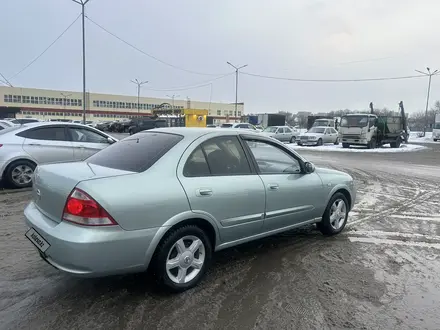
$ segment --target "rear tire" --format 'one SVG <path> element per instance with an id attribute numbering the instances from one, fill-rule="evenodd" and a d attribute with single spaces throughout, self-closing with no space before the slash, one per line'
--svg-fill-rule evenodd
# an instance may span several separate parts
<path id="1" fill-rule="evenodd" d="M 334 145 L 339 145 L 339 138 L 336 138 L 336 142 L 335 140 Z"/>
<path id="2" fill-rule="evenodd" d="M 34 171 L 36 167 L 36 164 L 28 160 L 18 160 L 11 163 L 7 168 L 5 172 L 5 179 L 8 185 L 12 188 L 24 188 L 32 186 L 32 179 Z"/>
<path id="3" fill-rule="evenodd" d="M 337 192 L 332 197 L 329 202 L 322 218 L 321 222 L 317 223 L 317 227 L 323 235 L 332 236 L 340 233 L 344 229 L 347 222 L 349 210 L 349 205 L 347 200 L 345 196 L 341 193 Z"/>
<path id="4" fill-rule="evenodd" d="M 168 291 L 177 292 L 182 292 L 196 286 L 203 278 L 210 265 L 212 257 L 212 244 L 207 234 L 202 229 L 195 225 L 188 225 L 172 229 L 163 239 L 156 249 L 153 264 L 156 279 L 161 286 Z M 191 250 L 192 245 L 196 247 Z"/>
<path id="5" fill-rule="evenodd" d="M 290 140 L 290 143 L 294 143 L 296 141 L 296 137 L 294 136 L 292 136 Z"/>

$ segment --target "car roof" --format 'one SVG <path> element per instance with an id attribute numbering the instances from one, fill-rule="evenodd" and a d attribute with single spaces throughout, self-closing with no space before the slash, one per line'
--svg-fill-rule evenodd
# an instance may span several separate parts
<path id="1" fill-rule="evenodd" d="M 333 128 L 330 126 L 315 126 L 311 128 L 323 128 L 321 129 Z"/>
<path id="2" fill-rule="evenodd" d="M 34 122 L 22 124 L 17 124 L 9 128 L 15 128 L 13 129 L 9 129 L 8 128 L 6 132 L 4 132 L 5 134 L 9 132 L 14 132 L 14 134 L 24 131 L 31 128 L 45 127 L 52 126 L 69 125 L 67 126 L 85 127 L 90 128 L 90 126 L 85 125 L 77 123 L 65 122 L 57 122 L 53 121 L 55 122 Z"/>
<path id="3" fill-rule="evenodd" d="M 242 134 L 249 135 L 254 135 L 261 138 L 261 135 L 250 130 L 248 131 L 226 128 L 220 130 L 215 128 L 204 127 L 200 128 L 194 127 L 166 127 L 162 128 L 156 128 L 151 130 L 145 131 L 139 133 L 148 132 L 159 132 L 175 134 L 181 135 L 187 138 L 192 139 L 196 139 L 207 134 L 212 134 L 217 136 L 232 135 L 238 135 Z"/>

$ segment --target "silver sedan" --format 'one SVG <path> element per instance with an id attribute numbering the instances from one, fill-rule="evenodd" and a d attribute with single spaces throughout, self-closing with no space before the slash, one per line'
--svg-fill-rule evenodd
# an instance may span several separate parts
<path id="1" fill-rule="evenodd" d="M 13 126 L 0 131 L 0 180 L 6 181 L 6 183 L 15 188 L 23 188 L 31 185 L 33 172 L 37 164 L 41 164 L 55 162 L 82 160 L 102 149 L 117 141 L 108 135 L 90 127 L 79 124 L 64 123 L 56 122 L 41 122 Z"/>
<path id="2" fill-rule="evenodd" d="M 343 230 L 356 197 L 352 176 L 335 170 L 318 168 L 278 141 L 251 132 L 232 129 L 188 128 L 162 128 L 141 132 L 126 138 L 95 154 L 83 162 L 42 165 L 37 167 L 34 178 L 33 199 L 24 211 L 27 227 L 26 237 L 34 244 L 42 258 L 61 271 L 77 276 L 92 277 L 145 271 L 149 268 L 155 275 L 159 283 L 168 289 L 182 291 L 195 286 L 204 276 L 210 263 L 213 252 L 302 226 L 316 223 L 318 229 L 325 235 L 335 235 Z"/>
<path id="3" fill-rule="evenodd" d="M 308 131 L 300 135 L 297 141 L 297 145 L 313 145 L 320 146 L 326 143 L 332 143 L 335 145 L 339 145 L 339 139 L 338 132 L 334 128 L 330 127 L 313 127 Z"/>

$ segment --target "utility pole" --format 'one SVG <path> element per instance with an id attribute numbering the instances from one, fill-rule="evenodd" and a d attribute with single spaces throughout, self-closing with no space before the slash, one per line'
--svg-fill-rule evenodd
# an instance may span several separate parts
<path id="1" fill-rule="evenodd" d="M 82 6 L 82 51 L 83 73 L 83 99 L 82 103 L 83 107 L 83 123 L 85 126 L 86 120 L 86 53 L 85 46 L 86 48 L 85 41 L 85 5 L 91 0 L 71 0 L 74 2 Z"/>
<path id="2" fill-rule="evenodd" d="M 429 76 L 428 88 L 427 93 L 426 107 L 425 112 L 425 123 L 424 127 L 423 136 L 427 135 L 426 134 L 426 130 L 428 125 L 428 113 L 429 101 L 431 85 L 431 80 L 432 76 L 437 74 L 438 72 L 439 74 L 439 70 L 434 70 L 436 71 L 431 72 L 429 67 L 427 67 L 427 72 L 423 72 L 418 70 L 415 70 L 415 71 L 424 75 Z"/>
<path id="3" fill-rule="evenodd" d="M 175 97 L 180 97 L 180 95 L 172 94 L 174 95 L 165 95 L 168 97 L 172 99 L 172 110 L 174 116 L 175 113 L 175 105 L 174 100 L 175 102 Z"/>
<path id="4" fill-rule="evenodd" d="M 226 63 L 235 69 L 236 80 L 235 85 L 235 117 L 237 117 L 238 95 L 238 82 L 239 70 L 243 68 L 248 66 L 247 64 L 242 66 L 238 67 L 232 64 L 229 61 Z"/>
<path id="5" fill-rule="evenodd" d="M 64 103 L 63 101 L 64 106 L 63 117 L 65 119 L 66 108 L 67 98 L 68 97 L 72 95 L 73 94 L 68 94 L 60 93 L 64 98 Z"/>
<path id="6" fill-rule="evenodd" d="M 140 111 L 140 90 L 142 86 L 143 85 L 149 82 L 147 81 L 140 81 L 137 79 L 133 80 L 131 80 L 131 82 L 137 85 L 137 104 L 138 114 Z"/>

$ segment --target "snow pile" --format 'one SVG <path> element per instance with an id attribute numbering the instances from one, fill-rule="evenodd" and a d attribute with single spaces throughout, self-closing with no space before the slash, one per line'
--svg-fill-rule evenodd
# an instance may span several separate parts
<path id="1" fill-rule="evenodd" d="M 417 135 L 423 132 L 410 132 L 409 142 L 414 143 L 437 143 L 439 142 L 434 142 L 432 138 L 432 132 L 426 132 L 425 136 L 424 137 L 420 137 Z"/>
<path id="2" fill-rule="evenodd" d="M 294 150 L 324 151 L 343 152 L 353 152 L 376 153 L 390 153 L 409 152 L 421 150 L 427 148 L 426 146 L 411 144 L 403 144 L 398 148 L 392 148 L 388 145 L 384 146 L 380 148 L 372 149 L 367 149 L 366 147 L 358 146 L 352 146 L 347 149 L 343 148 L 341 144 L 339 145 L 328 144 L 320 146 L 299 146 L 295 144 L 288 144 L 288 146 Z"/>

